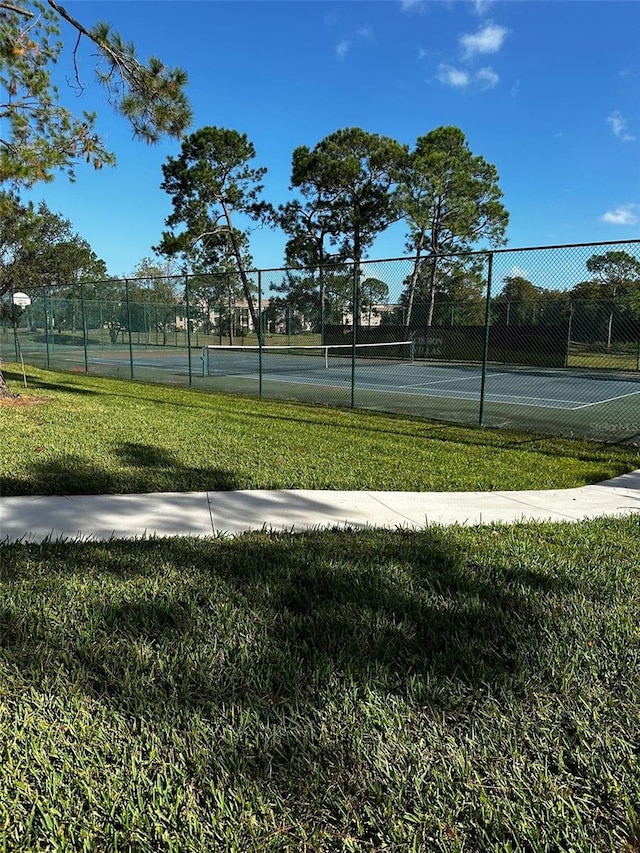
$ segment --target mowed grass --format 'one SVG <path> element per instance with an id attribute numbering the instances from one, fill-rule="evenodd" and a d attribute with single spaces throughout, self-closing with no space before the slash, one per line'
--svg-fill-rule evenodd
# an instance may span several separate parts
<path id="1" fill-rule="evenodd" d="M 601 481 L 640 466 L 639 448 L 487 429 L 461 427 L 396 416 L 218 394 L 28 368 L 28 390 L 23 390 L 19 371 L 10 368 L 4 372 L 26 405 L 0 405 L 0 494 L 71 494 L 271 488 L 437 491 L 565 488 Z"/>
<path id="2" fill-rule="evenodd" d="M 615 370 L 638 371 L 640 363 L 640 356 L 636 353 L 599 353 L 579 352 L 569 355 L 568 366 L 572 367 L 591 368 L 601 368 Z"/>
<path id="3" fill-rule="evenodd" d="M 0 647 L 0 841 L 1 851 L 149 851 L 422 851 L 630 853 L 640 848 L 639 680 L 640 516 L 580 523 L 388 531 L 338 530 L 297 534 L 254 533 L 233 539 L 177 539 L 5 546 L 1 566 Z"/>
<path id="4" fill-rule="evenodd" d="M 568 525 L 550 524 L 411 530 L 344 530 L 249 534 L 235 538 L 0 545 L 0 852 L 149 851 L 415 851 L 634 853 L 640 848 L 640 764 L 638 760 L 640 705 L 640 515 Z M 640 465 L 637 449 L 427 423 L 411 419 L 201 393 L 31 369 L 22 405 L 0 406 L 2 495 L 280 487 L 425 489 L 546 488 L 596 482 Z"/>

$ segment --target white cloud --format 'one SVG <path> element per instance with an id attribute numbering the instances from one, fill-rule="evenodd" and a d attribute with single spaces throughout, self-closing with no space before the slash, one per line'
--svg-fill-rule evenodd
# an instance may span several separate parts
<path id="1" fill-rule="evenodd" d="M 474 0 L 474 10 L 477 15 L 481 17 L 485 15 L 487 11 L 493 4 L 496 0 Z"/>
<path id="2" fill-rule="evenodd" d="M 355 40 L 372 44 L 374 41 L 374 36 L 373 29 L 368 25 L 362 25 L 353 32 L 348 33 L 348 37 L 344 38 L 337 43 L 335 48 L 335 52 L 337 59 L 344 60 L 354 44 Z"/>
<path id="3" fill-rule="evenodd" d="M 468 71 L 444 64 L 440 64 L 437 69 L 436 78 L 440 83 L 459 89 L 465 89 L 472 86 L 477 89 L 482 90 L 493 88 L 498 84 L 499 80 L 498 74 L 488 67 L 480 69 L 477 73 L 473 74 Z"/>
<path id="4" fill-rule="evenodd" d="M 627 132 L 627 121 L 619 111 L 614 111 L 611 115 L 607 117 L 607 123 L 610 125 L 615 136 L 624 142 L 634 141 L 636 137 Z"/>
<path id="5" fill-rule="evenodd" d="M 479 70 L 476 75 L 475 78 L 482 88 L 488 89 L 489 88 L 493 88 L 499 83 L 499 76 L 490 67 L 486 67 Z"/>
<path id="6" fill-rule="evenodd" d="M 401 10 L 403 12 L 411 14 L 416 13 L 422 13 L 425 7 L 424 0 L 400 0 Z"/>
<path id="7" fill-rule="evenodd" d="M 499 51 L 507 35 L 508 31 L 506 28 L 492 24 L 488 24 L 473 34 L 465 34 L 461 36 L 459 40 L 466 58 L 470 58 L 477 54 L 495 53 Z"/>
<path id="8" fill-rule="evenodd" d="M 468 86 L 470 82 L 470 75 L 466 71 L 457 69 L 449 65 L 439 64 L 437 71 L 437 79 L 442 83 L 457 88 L 464 88 Z"/>
<path id="9" fill-rule="evenodd" d="M 607 211 L 601 218 L 602 222 L 615 225 L 634 225 L 639 221 L 636 212 L 638 205 L 632 204 L 618 206 L 614 211 Z"/>
<path id="10" fill-rule="evenodd" d="M 345 58 L 349 50 L 350 44 L 348 40 L 342 40 L 337 44 L 336 49 L 336 54 L 337 58 L 341 60 Z"/>
<path id="11" fill-rule="evenodd" d="M 508 277 L 529 279 L 529 275 L 527 270 L 514 265 L 508 272 Z"/>

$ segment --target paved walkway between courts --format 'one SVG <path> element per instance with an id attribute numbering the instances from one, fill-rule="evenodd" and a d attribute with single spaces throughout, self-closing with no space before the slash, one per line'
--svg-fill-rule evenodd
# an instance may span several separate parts
<path id="1" fill-rule="evenodd" d="M 482 524 L 548 520 L 573 521 L 599 516 L 617 516 L 640 512 L 640 469 L 603 483 L 565 490 L 473 492 L 362 492 L 295 490 L 249 490 L 182 493 L 49 497 L 0 497 L 0 542 L 40 542 L 44 540 L 129 538 L 184 535 L 200 537 L 224 534 L 231 535 L 262 528 L 299 531 L 310 528 L 341 526 L 359 527 L 418 528 L 431 524 Z"/>

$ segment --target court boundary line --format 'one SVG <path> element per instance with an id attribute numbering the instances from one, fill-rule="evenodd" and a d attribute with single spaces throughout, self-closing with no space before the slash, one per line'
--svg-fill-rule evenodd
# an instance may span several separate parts
<path id="1" fill-rule="evenodd" d="M 620 395 L 602 400 L 592 402 L 580 405 L 570 410 L 575 411 L 593 406 L 611 402 L 640 394 L 640 388 L 636 391 L 626 394 Z"/>
<path id="2" fill-rule="evenodd" d="M 418 394 L 398 388 L 363 387 L 356 385 L 356 393 L 360 391 L 430 398 L 475 403 L 479 403 L 479 396 L 471 397 L 449 396 L 445 394 L 432 393 Z M 536 403 L 515 401 L 511 398 L 499 400 L 491 399 L 492 396 L 501 396 L 488 394 L 484 401 L 491 403 L 498 403 L 502 405 L 524 406 L 550 409 L 556 411 L 575 411 L 577 407 L 548 405 L 542 402 Z M 305 385 L 315 387 L 323 387 L 340 391 L 349 389 L 350 384 L 347 380 L 344 385 L 338 386 L 327 383 L 305 381 L 299 378 L 293 379 L 287 379 L 273 376 L 263 377 L 263 380 L 285 384 L 298 385 Z M 247 380 L 258 381 L 258 374 L 250 375 L 242 374 Z M 521 399 L 535 400 L 544 398 L 525 397 Z M 437 392 L 442 389 L 432 389 Z M 570 402 L 557 400 L 557 402 Z"/>
<path id="3" fill-rule="evenodd" d="M 482 375 L 473 373 L 462 377 L 446 379 L 435 380 L 442 383 L 448 383 L 461 382 L 480 379 Z M 410 384 L 398 385 L 397 388 L 423 388 L 426 386 L 422 383 L 412 383 Z M 504 372 L 502 373 L 492 374 L 492 377 L 499 376 L 507 376 L 512 374 Z"/>

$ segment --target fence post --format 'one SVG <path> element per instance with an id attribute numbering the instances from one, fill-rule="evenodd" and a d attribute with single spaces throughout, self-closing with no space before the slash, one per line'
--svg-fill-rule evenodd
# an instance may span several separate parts
<path id="1" fill-rule="evenodd" d="M 79 281 L 81 311 L 82 317 L 83 341 L 84 357 L 85 369 L 85 373 L 88 373 L 88 362 L 87 339 L 87 335 L 88 333 L 87 328 L 85 308 L 84 300 L 83 283 Z"/>
<path id="2" fill-rule="evenodd" d="M 319 294 L 320 302 L 320 341 L 321 345 L 325 345 L 325 333 L 324 326 L 325 322 L 324 313 L 324 304 L 325 300 L 324 287 L 324 269 L 323 265 L 324 261 L 321 255 L 319 269 L 319 286 L 320 290 Z"/>
<path id="3" fill-rule="evenodd" d="M 258 328 L 257 332 L 258 336 L 258 356 L 259 378 L 259 397 L 262 397 L 262 382 L 263 378 L 262 363 L 262 348 L 263 344 L 262 325 L 262 285 L 261 270 L 257 270 L 258 278 Z"/>
<path id="4" fill-rule="evenodd" d="M 358 292 L 359 266 L 354 260 L 353 275 L 352 314 L 352 353 L 351 376 L 351 394 L 350 407 L 355 409 L 355 393 L 356 371 L 355 367 L 356 359 L 358 302 Z"/>
<path id="5" fill-rule="evenodd" d="M 45 332 L 46 360 L 46 367 L 49 368 L 50 366 L 50 359 L 49 336 L 49 317 L 47 309 L 47 288 L 45 285 L 43 288 L 44 316 Z"/>
<path id="6" fill-rule="evenodd" d="M 185 272 L 185 289 L 186 311 L 186 331 L 188 355 L 188 376 L 189 386 L 192 387 L 192 369 L 191 350 L 190 307 L 189 276 Z"/>
<path id="7" fill-rule="evenodd" d="M 132 342 L 131 323 L 129 288 L 128 279 L 125 279 L 125 290 L 127 314 L 128 340 L 129 346 L 130 368 L 130 378 L 134 380 L 134 366 Z"/>
<path id="8" fill-rule="evenodd" d="M 19 320 L 14 318 L 12 322 L 14 342 L 15 360 L 18 363 L 20 356 L 19 345 L 17 332 Z M 14 300 L 14 290 L 12 286 L 10 295 L 11 305 L 15 305 Z M 6 325 L 3 319 L 3 326 L 6 331 Z"/>
<path id="9" fill-rule="evenodd" d="M 485 391 L 489 348 L 491 292 L 492 279 L 493 253 L 489 253 L 488 259 L 487 282 L 487 287 L 485 311 L 485 317 L 484 340 L 482 369 L 479 408 L 479 425 L 484 427 L 484 413 Z"/>
<path id="10" fill-rule="evenodd" d="M 510 298 L 507 302 L 506 311 L 506 316 L 504 336 L 503 357 L 503 363 L 507 364 L 508 360 L 508 356 L 510 340 L 510 322 L 511 302 Z"/>

